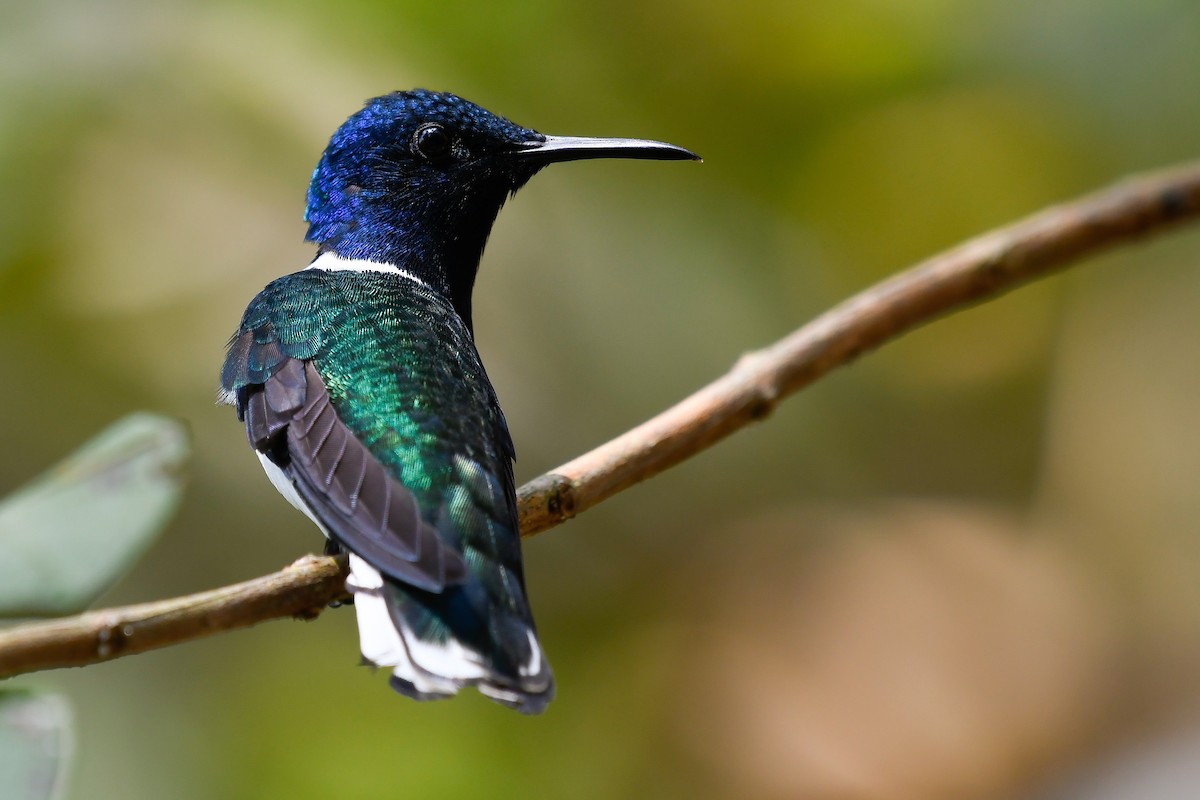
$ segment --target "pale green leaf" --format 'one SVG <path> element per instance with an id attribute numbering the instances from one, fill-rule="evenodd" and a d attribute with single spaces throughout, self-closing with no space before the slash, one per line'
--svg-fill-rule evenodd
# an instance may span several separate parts
<path id="1" fill-rule="evenodd" d="M 180 422 L 140 412 L 117 422 L 58 465 L 0 503 L 0 616 L 53 616 L 81 611 L 127 570 L 152 543 L 177 506 L 181 494 L 183 469 L 190 451 L 187 435 Z"/>
<path id="2" fill-rule="evenodd" d="M 37 693 L 20 690 L 0 691 L 0 789 L 3 797 L 13 800 L 52 800 L 63 796 L 66 770 L 72 746 L 70 709 L 63 698 L 57 695 Z"/>

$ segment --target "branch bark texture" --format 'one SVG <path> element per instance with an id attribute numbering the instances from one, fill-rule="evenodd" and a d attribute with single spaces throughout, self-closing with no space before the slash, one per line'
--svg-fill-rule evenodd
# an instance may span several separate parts
<path id="1" fill-rule="evenodd" d="M 281 571 L 240 583 L 192 595 L 142 604 L 95 611 L 46 622 L 28 623 L 0 631 L 0 678 L 40 670 L 97 663 L 256 624 L 261 621 L 286 617 L 313 618 L 330 602 L 346 596 L 344 585 L 347 572 L 345 559 L 307 555 Z"/>
<path id="2" fill-rule="evenodd" d="M 765 418 L 785 398 L 856 357 L 939 316 L 1000 295 L 1028 281 L 1047 275 L 1111 247 L 1161 233 L 1200 217 L 1200 162 L 1122 182 L 1069 203 L 1052 207 L 1012 225 L 980 236 L 866 289 L 769 347 L 744 355 L 728 373 L 647 422 L 521 487 L 519 494 L 521 533 L 527 537 L 549 529 L 623 490 L 680 463 L 750 423 Z M 20 625 L 0 631 L 0 678 L 43 669 L 91 664 L 277 618 L 315 616 L 328 603 L 344 595 L 345 564 L 335 559 L 309 556 L 279 572 L 222 589 L 147 604 L 90 612 L 71 618 Z"/>
<path id="3" fill-rule="evenodd" d="M 554 526 L 629 487 L 659 473 L 705 449 L 749 423 L 767 417 L 783 399 L 867 351 L 944 314 L 1002 294 L 1030 280 L 1046 275 L 1112 246 L 1162 232 L 1200 215 L 1200 162 L 1124 182 L 1069 203 L 1050 208 L 1014 224 L 983 235 L 925 261 L 859 293 L 774 344 L 743 356 L 731 371 L 664 412 L 620 436 L 530 482 L 519 491 L 522 536 L 530 536 Z"/>

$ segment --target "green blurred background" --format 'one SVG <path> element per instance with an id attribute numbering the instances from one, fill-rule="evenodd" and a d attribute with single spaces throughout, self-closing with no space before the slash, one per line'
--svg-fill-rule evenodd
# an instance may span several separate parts
<path id="1" fill-rule="evenodd" d="M 546 133 L 659 137 L 701 152 L 705 164 L 589 163 L 556 167 L 539 176 L 500 216 L 477 286 L 476 332 L 518 444 L 518 479 L 528 479 L 631 427 L 852 292 L 956 241 L 1133 172 L 1193 157 L 1200 148 L 1200 5 L 1193 0 L 886 0 L 719 2 L 152 2 L 148 0 L 11 0 L 0 8 L 0 375 L 0 493 L 16 487 L 116 417 L 143 407 L 187 420 L 198 450 L 183 511 L 160 543 L 101 605 L 183 594 L 262 574 L 320 547 L 319 536 L 266 482 L 231 411 L 212 404 L 225 341 L 256 290 L 310 260 L 301 217 L 308 176 L 330 132 L 368 96 L 414 85 L 454 91 Z M 522 718 L 473 694 L 430 706 L 404 701 L 357 663 L 353 613 L 333 610 L 311 624 L 279 623 L 91 668 L 24 679 L 68 693 L 78 720 L 72 799 L 167 798 L 621 797 L 925 798 L 1102 796 L 1146 756 L 1200 757 L 1200 418 L 1199 414 L 1200 234 L 1184 230 L 924 328 L 791 399 L 770 420 L 526 545 L 528 584 L 560 693 L 544 718 Z"/>

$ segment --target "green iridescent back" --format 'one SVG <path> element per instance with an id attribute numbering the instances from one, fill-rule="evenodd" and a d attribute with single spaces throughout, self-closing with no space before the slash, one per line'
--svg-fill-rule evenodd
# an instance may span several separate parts
<path id="1" fill-rule="evenodd" d="M 438 528 L 439 536 L 465 555 L 467 564 L 495 598 L 523 589 L 511 464 L 513 449 L 504 419 L 468 329 L 445 299 L 420 283 L 393 273 L 365 271 L 327 271 L 316 269 L 291 274 L 269 284 L 248 306 L 238 335 L 252 330 L 256 346 L 240 370 L 230 357 L 222 382 L 228 391 L 265 381 L 287 357 L 312 361 L 325 384 L 338 417 L 368 449 L 416 497 L 423 517 Z"/>

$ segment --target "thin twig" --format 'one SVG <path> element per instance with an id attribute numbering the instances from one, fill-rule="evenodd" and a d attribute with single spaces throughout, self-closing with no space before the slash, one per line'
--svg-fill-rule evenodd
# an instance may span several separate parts
<path id="1" fill-rule="evenodd" d="M 281 571 L 240 583 L 196 594 L 149 603 L 95 611 L 50 621 L 23 624 L 0 632 L 0 678 L 45 669 L 92 664 L 200 638 L 223 631 L 247 627 L 266 620 L 288 617 L 313 618 L 327 603 L 345 596 L 346 560 L 307 555 Z"/>
<path id="2" fill-rule="evenodd" d="M 651 420 L 525 485 L 518 494 L 523 537 L 549 529 L 629 487 L 678 464 L 748 424 L 768 416 L 781 400 L 859 355 L 944 314 L 999 295 L 1023 283 L 1051 273 L 1112 246 L 1163 232 L 1200 216 L 1200 163 L 1126 181 L 982 236 L 924 262 L 858 294 L 773 345 L 742 357 L 730 372 Z M 0 632 L 0 678 L 43 669 L 96 663 L 282 617 L 311 617 L 344 593 L 344 564 L 332 558 L 306 557 L 280 572 L 223 589 L 143 605 L 97 611 L 50 622 L 24 624 Z"/>
<path id="3" fill-rule="evenodd" d="M 520 490 L 521 528 L 524 537 L 544 531 L 614 495 L 689 458 L 750 423 L 765 418 L 785 398 L 861 354 L 946 313 L 1001 294 L 1025 282 L 1046 275 L 1111 246 L 1161 232 L 1200 215 L 1200 162 L 1126 181 L 1066 204 L 1052 207 L 1005 228 L 985 234 L 919 264 L 857 294 L 771 346 L 743 356 L 728 373 L 657 416 L 601 446 L 530 482 Z"/>

